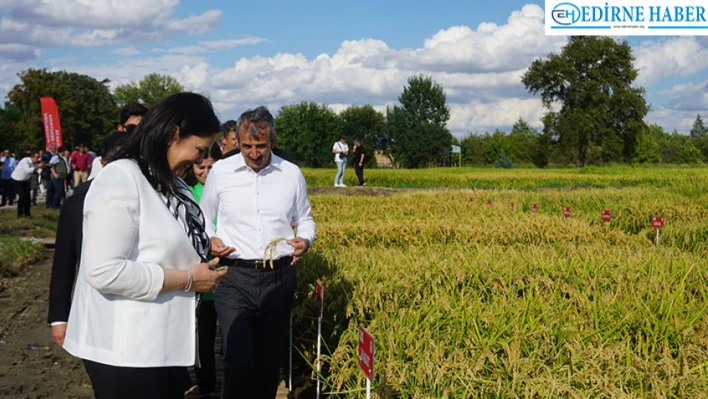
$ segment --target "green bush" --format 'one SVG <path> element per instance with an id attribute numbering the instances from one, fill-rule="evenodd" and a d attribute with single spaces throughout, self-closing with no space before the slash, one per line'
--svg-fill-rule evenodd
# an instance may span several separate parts
<path id="1" fill-rule="evenodd" d="M 502 168 L 509 169 L 513 167 L 513 163 L 511 159 L 507 156 L 506 152 L 502 150 L 498 158 L 496 159 L 495 164 L 495 168 Z"/>

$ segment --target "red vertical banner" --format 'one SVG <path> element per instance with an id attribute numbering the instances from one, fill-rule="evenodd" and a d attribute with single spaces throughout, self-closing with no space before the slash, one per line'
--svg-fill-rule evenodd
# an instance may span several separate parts
<path id="1" fill-rule="evenodd" d="M 58 147 L 63 145 L 63 141 L 62 136 L 58 108 L 52 97 L 41 97 L 40 100 L 46 142 L 45 149 L 48 149 L 49 145 L 53 143 Z"/>

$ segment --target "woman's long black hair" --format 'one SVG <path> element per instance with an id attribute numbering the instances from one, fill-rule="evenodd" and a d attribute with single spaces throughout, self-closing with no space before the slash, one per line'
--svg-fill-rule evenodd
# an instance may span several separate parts
<path id="1" fill-rule="evenodd" d="M 185 92 L 172 95 L 162 100 L 149 110 L 135 131 L 126 138 L 123 148 L 112 159 L 133 159 L 137 162 L 143 174 L 154 188 L 163 194 L 176 194 L 175 177 L 169 166 L 167 155 L 168 144 L 172 141 L 175 126 L 179 128 L 179 138 L 183 139 L 191 136 L 206 137 L 215 135 L 219 131 L 220 123 L 214 112 L 211 102 L 205 97 L 199 94 Z"/>

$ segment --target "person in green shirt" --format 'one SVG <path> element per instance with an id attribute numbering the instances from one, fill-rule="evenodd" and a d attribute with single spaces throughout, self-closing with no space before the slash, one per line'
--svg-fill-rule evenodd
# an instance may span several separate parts
<path id="1" fill-rule="evenodd" d="M 192 387 L 188 392 L 192 392 L 197 389 L 201 395 L 209 395 L 214 394 L 216 382 L 215 354 L 214 347 L 215 343 L 217 318 L 213 300 L 213 292 L 202 294 L 198 309 L 198 339 L 200 367 L 195 368 L 197 380 L 197 385 Z M 200 201 L 206 179 L 214 163 L 222 157 L 222 153 L 217 143 L 214 143 L 206 157 L 198 164 L 194 164 L 192 168 L 188 169 L 184 178 L 197 203 Z"/>

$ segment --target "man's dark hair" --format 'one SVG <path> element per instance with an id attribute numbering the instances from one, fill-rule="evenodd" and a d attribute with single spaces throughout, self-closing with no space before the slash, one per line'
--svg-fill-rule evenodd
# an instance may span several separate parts
<path id="1" fill-rule="evenodd" d="M 274 120 L 272 115 L 265 106 L 260 106 L 256 108 L 245 112 L 239 117 L 237 124 L 237 132 L 240 132 L 242 127 L 246 128 L 253 138 L 257 138 L 260 130 L 268 128 L 270 132 L 270 139 L 271 143 L 275 141 L 276 137 L 276 131 L 274 125 Z M 240 137 L 238 133 L 237 136 L 240 143 Z"/>
<path id="2" fill-rule="evenodd" d="M 233 120 L 229 120 L 227 121 L 221 125 L 220 130 L 222 137 L 227 135 L 232 131 L 236 132 L 237 130 L 237 122 Z"/>
<path id="3" fill-rule="evenodd" d="M 164 194 L 174 194 L 176 190 L 174 176 L 167 159 L 167 148 L 172 139 L 175 132 L 175 128 L 179 128 L 179 138 L 183 139 L 191 136 L 208 137 L 215 135 L 219 130 L 220 124 L 210 101 L 204 96 L 194 93 L 185 92 L 172 95 L 162 100 L 149 110 L 135 132 L 127 136 L 124 143 L 124 147 L 119 150 L 113 159 L 133 159 L 137 162 L 143 174 L 154 188 Z"/>
<path id="4" fill-rule="evenodd" d="M 131 102 L 122 107 L 120 114 L 120 125 L 124 126 L 127 121 L 130 117 L 136 116 L 140 116 L 144 117 L 147 114 L 148 110 L 144 105 L 135 102 Z"/>
<path id="5" fill-rule="evenodd" d="M 58 152 L 59 154 L 63 152 L 64 152 L 65 148 L 64 146 L 59 146 L 57 150 L 57 154 Z"/>

